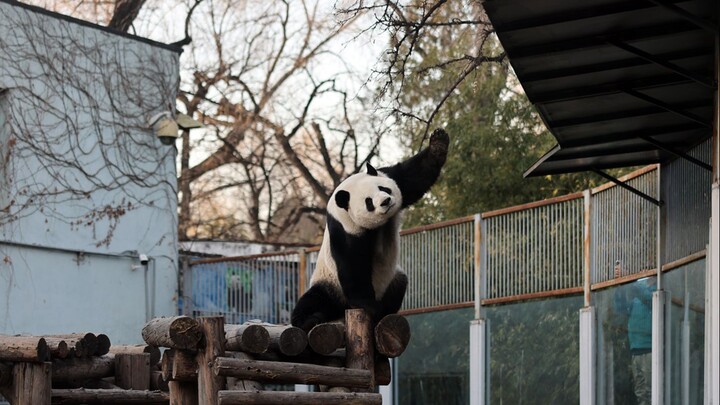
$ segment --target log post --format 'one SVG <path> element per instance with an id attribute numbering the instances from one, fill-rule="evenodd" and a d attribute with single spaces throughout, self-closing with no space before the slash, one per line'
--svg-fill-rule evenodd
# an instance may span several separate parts
<path id="1" fill-rule="evenodd" d="M 195 349 L 202 336 L 198 322 L 186 316 L 155 318 L 150 321 L 143 327 L 142 336 L 145 342 L 151 346 L 164 347 L 179 349 Z"/>
<path id="2" fill-rule="evenodd" d="M 146 353 L 150 354 L 150 363 L 151 367 L 155 365 L 160 361 L 161 357 L 161 353 L 158 347 L 149 345 L 140 344 L 138 345 L 114 345 L 110 347 L 109 352 L 115 354 L 126 353 L 131 354 Z"/>
<path id="3" fill-rule="evenodd" d="M 51 401 L 51 374 L 52 366 L 50 362 L 38 363 L 19 362 L 14 365 L 13 370 L 13 380 L 10 398 L 8 398 L 9 402 L 14 405 L 50 405 Z"/>
<path id="4" fill-rule="evenodd" d="M 411 334 L 409 323 L 406 318 L 401 315 L 395 314 L 391 314 L 382 318 L 375 328 L 374 334 L 377 352 L 387 357 L 392 358 L 400 356 L 408 346 Z"/>
<path id="5" fill-rule="evenodd" d="M 123 389 L 144 390 L 149 390 L 150 374 L 150 355 L 146 353 L 138 354 L 130 354 L 124 353 L 115 356 L 115 384 Z"/>
<path id="6" fill-rule="evenodd" d="M 43 362 L 49 359 L 50 352 L 45 339 L 41 337 L 29 336 L 0 336 L 0 361 L 21 362 Z"/>
<path id="7" fill-rule="evenodd" d="M 171 376 L 170 380 L 177 381 L 190 381 L 194 382 L 197 381 L 198 375 L 198 369 L 197 354 L 194 352 L 183 350 L 175 350 L 172 357 Z"/>
<path id="8" fill-rule="evenodd" d="M 235 351 L 241 351 L 249 353 L 263 353 L 267 351 L 270 345 L 270 335 L 265 327 L 258 324 L 245 324 L 243 325 L 225 325 L 225 333 L 227 342 L 226 346 L 226 350 Z"/>
<path id="9" fill-rule="evenodd" d="M 198 376 L 198 401 L 202 404 L 218 404 L 218 391 L 225 389 L 225 379 L 215 374 L 212 369 L 216 358 L 224 355 L 225 336 L 224 329 L 224 317 L 202 317 L 198 321 L 203 337 L 203 347 L 197 352 Z"/>
<path id="10" fill-rule="evenodd" d="M 161 368 L 162 376 L 165 381 L 172 381 L 172 365 L 175 349 L 168 349 L 163 352 L 161 362 Z"/>
<path id="11" fill-rule="evenodd" d="M 169 405 L 198 405 L 198 386 L 197 382 L 168 381 L 169 393 Z"/>
<path id="12" fill-rule="evenodd" d="M 340 348 L 344 347 L 345 343 L 345 325 L 337 322 L 319 324 L 311 329 L 307 336 L 308 344 L 313 352 L 323 355 L 328 355 Z"/>
<path id="13" fill-rule="evenodd" d="M 350 309 L 345 311 L 346 339 L 346 367 L 349 368 L 368 370 L 372 372 L 374 369 L 374 349 L 372 327 L 372 320 L 363 309 Z M 372 387 L 376 383 L 372 381 Z"/>

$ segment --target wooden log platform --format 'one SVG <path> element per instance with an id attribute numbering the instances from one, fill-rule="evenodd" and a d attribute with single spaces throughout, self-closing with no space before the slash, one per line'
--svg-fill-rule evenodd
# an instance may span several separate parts
<path id="1" fill-rule="evenodd" d="M 152 346 L 179 349 L 195 349 L 202 338 L 202 332 L 197 321 L 186 316 L 155 318 L 148 322 L 142 329 L 142 337 L 147 344 Z"/>
<path id="2" fill-rule="evenodd" d="M 84 389 L 53 389 L 51 394 L 52 396 L 52 404 L 56 405 L 75 404 L 159 404 L 167 405 L 169 401 L 169 394 L 161 391 L 127 390 L 119 389 Z"/>
<path id="3" fill-rule="evenodd" d="M 326 393 L 318 392 L 293 392 L 271 391 L 220 391 L 218 396 L 219 400 L 218 405 L 274 405 L 281 404 L 304 405 L 382 405 L 382 396 L 377 393 L 338 393 L 330 392 Z"/>
<path id="4" fill-rule="evenodd" d="M 295 384 L 323 384 L 333 386 L 340 386 L 364 388 L 372 389 L 372 371 L 296 363 L 273 362 L 253 360 L 247 360 L 224 357 L 217 357 L 213 369 L 216 375 L 235 377 L 241 379 L 253 380 L 266 383 Z"/>

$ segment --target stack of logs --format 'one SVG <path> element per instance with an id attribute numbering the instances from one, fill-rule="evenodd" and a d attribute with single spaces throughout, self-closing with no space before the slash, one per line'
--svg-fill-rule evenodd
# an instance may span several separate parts
<path id="1" fill-rule="evenodd" d="M 256 323 L 225 325 L 222 317 L 204 317 L 197 320 L 183 316 L 152 319 L 141 331 L 147 345 L 113 346 L 107 336 L 88 333 L 53 336 L 0 336 L 0 394 L 13 405 L 74 404 L 168 404 L 172 405 L 239 404 L 382 404 L 381 395 L 373 392 L 376 385 L 387 385 L 390 381 L 389 358 L 399 356 L 406 348 L 410 335 L 408 321 L 400 315 L 388 315 L 374 327 L 364 310 L 347 310 L 344 322 L 320 324 L 308 333 L 291 326 Z M 320 392 L 263 391 L 264 384 L 308 384 L 319 386 Z M 160 348 L 166 348 L 161 359 Z"/>
<path id="2" fill-rule="evenodd" d="M 170 404 L 267 404 L 290 403 L 294 405 L 313 404 L 382 404 L 381 395 L 373 392 L 376 385 L 387 385 L 390 381 L 390 367 L 388 358 L 400 355 L 409 343 L 410 332 L 407 320 L 399 315 L 388 315 L 373 328 L 369 318 L 363 310 L 347 310 L 345 322 L 319 324 L 307 334 L 302 330 L 291 326 L 251 323 L 240 325 L 224 325 L 223 317 L 203 317 L 196 321 L 186 317 L 158 318 L 148 323 L 143 330 L 143 337 L 148 344 L 167 348 L 160 363 L 163 375 L 169 382 Z M 278 384 L 309 384 L 319 386 L 321 392 L 263 391 L 263 383 Z"/>
<path id="3" fill-rule="evenodd" d="M 0 336 L 0 393 L 11 405 L 110 403 L 131 403 L 168 404 L 169 394 L 159 390 L 168 388 L 159 369 L 160 348 L 143 345 L 111 345 L 110 339 L 105 334 L 76 333 L 64 335 L 42 336 Z"/>

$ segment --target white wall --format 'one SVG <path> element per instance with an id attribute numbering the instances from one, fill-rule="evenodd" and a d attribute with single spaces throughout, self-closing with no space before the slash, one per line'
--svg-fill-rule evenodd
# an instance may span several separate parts
<path id="1" fill-rule="evenodd" d="M 174 108 L 178 77 L 178 52 L 0 1 L 0 90 L 0 119 L 0 154 L 6 157 L 1 161 L 0 216 L 0 333 L 51 333 L 86 331 L 108 334 L 114 343 L 140 342 L 140 329 L 149 315 L 175 315 L 177 278 L 176 148 L 160 144 L 147 122 L 156 113 Z M 151 257 L 147 283 L 144 269 L 136 269 L 139 253 Z M 155 299 L 146 304 L 146 295 Z"/>

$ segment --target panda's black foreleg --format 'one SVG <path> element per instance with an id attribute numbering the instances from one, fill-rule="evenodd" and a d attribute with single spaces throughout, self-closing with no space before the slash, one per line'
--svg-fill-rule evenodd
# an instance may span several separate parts
<path id="1" fill-rule="evenodd" d="M 400 309 L 407 289 L 408 279 L 405 273 L 398 271 L 386 290 L 380 302 L 380 310 L 375 319 L 378 321 L 387 315 L 397 313 Z"/>
<path id="2" fill-rule="evenodd" d="M 318 324 L 335 320 L 343 317 L 345 308 L 340 302 L 340 298 L 336 297 L 331 288 L 322 284 L 315 284 L 308 291 L 301 296 L 292 313 L 291 318 L 292 325 L 300 328 L 307 332 Z"/>

